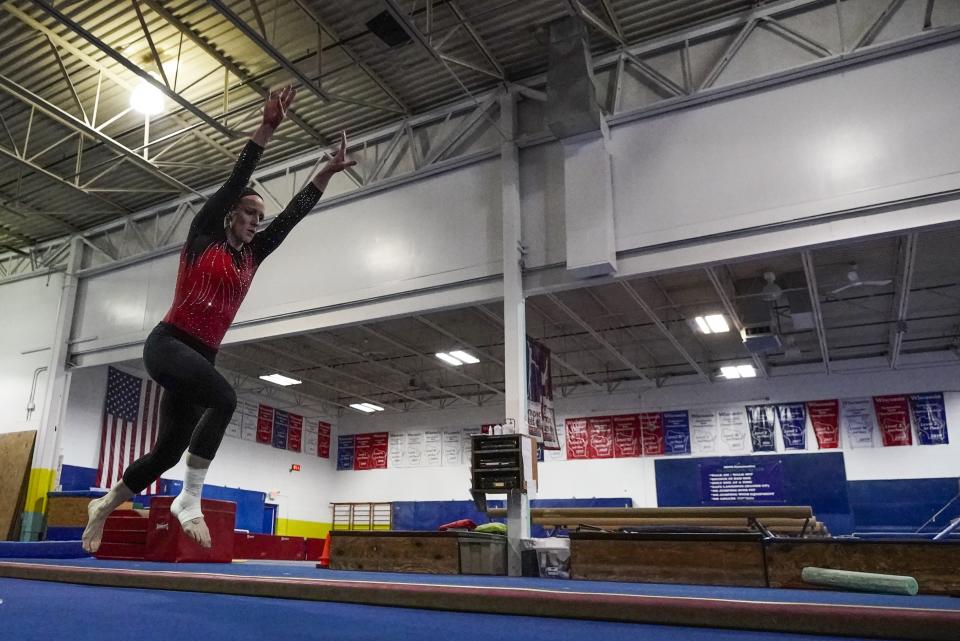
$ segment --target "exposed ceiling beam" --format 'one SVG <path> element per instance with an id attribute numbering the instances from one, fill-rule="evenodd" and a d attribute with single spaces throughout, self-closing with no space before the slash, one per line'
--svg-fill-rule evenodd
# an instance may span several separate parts
<path id="1" fill-rule="evenodd" d="M 651 379 L 635 364 L 629 359 L 622 354 L 585 320 L 578 315 L 568 306 L 564 303 L 553 293 L 547 293 L 546 297 L 572 320 L 579 325 L 597 342 L 610 354 L 618 361 L 629 369 L 641 380 L 648 383 L 652 383 Z"/>
<path id="2" fill-rule="evenodd" d="M 739 335 L 741 335 L 744 325 L 731 298 L 728 294 L 718 275 L 713 267 L 706 267 L 705 271 L 714 288 L 716 293 Z M 751 352 L 750 353 L 755 369 L 760 377 L 768 377 L 769 375 L 765 361 L 761 355 Z"/>
<path id="3" fill-rule="evenodd" d="M 409 401 L 424 405 L 432 409 L 437 409 L 437 407 L 413 396 L 409 395 L 402 391 L 387 387 L 368 379 L 349 373 L 342 368 L 338 369 L 319 362 L 315 359 L 305 357 L 291 352 L 275 345 L 270 345 L 276 349 L 278 353 L 283 353 L 286 357 L 303 365 L 309 368 L 318 368 L 335 376 L 346 378 L 377 389 Z"/>
<path id="4" fill-rule="evenodd" d="M 479 379 L 464 373 L 458 368 L 437 359 L 431 354 L 429 358 L 439 366 L 453 374 L 461 378 L 477 385 L 500 396 L 504 396 L 505 392 Z M 423 358 L 424 354 L 413 347 L 394 338 L 381 331 L 365 326 L 359 326 L 358 328 L 406 352 L 411 355 Z"/>
<path id="5" fill-rule="evenodd" d="M 438 324 L 422 316 L 413 316 L 417 321 L 426 326 L 445 336 L 454 342 L 458 348 L 462 347 L 468 349 L 481 356 L 488 361 L 492 361 L 500 366 L 504 366 L 504 362 L 490 353 L 481 349 L 462 339 L 462 338 L 447 330 Z"/>
<path id="6" fill-rule="evenodd" d="M 49 15 L 94 46 L 113 60 L 138 77 L 144 82 L 150 85 L 191 113 L 202 120 L 210 127 L 229 138 L 237 137 L 235 133 L 197 107 L 178 93 L 169 88 L 162 82 L 157 81 L 147 72 L 105 43 L 57 8 L 47 0 L 30 0 L 36 5 L 41 8 Z"/>
<path id="7" fill-rule="evenodd" d="M 891 369 L 896 369 L 898 365 L 904 340 L 908 330 L 907 323 L 909 301 L 918 242 L 918 234 L 914 232 L 902 237 L 900 241 L 900 253 L 898 263 L 898 270 L 894 284 L 895 290 L 893 305 L 893 314 L 895 323 L 890 332 L 890 343 L 889 360 Z"/>
<path id="8" fill-rule="evenodd" d="M 551 357 L 557 364 L 596 389 L 602 391 L 603 387 L 600 383 L 591 378 L 585 373 L 568 362 L 551 349 L 550 351 Z M 492 321 L 501 328 L 503 327 L 503 319 L 498 315 L 482 305 L 479 305 L 474 308 L 484 316 Z M 540 342 L 546 344 L 546 339 L 540 338 Z"/>
<path id="9" fill-rule="evenodd" d="M 350 60 L 354 62 L 406 115 L 413 112 L 388 84 L 366 64 L 358 56 L 349 45 L 345 44 L 333 28 L 304 0 L 294 0 L 304 13 L 312 19 L 318 27 L 328 34 L 331 38 Z"/>
<path id="10" fill-rule="evenodd" d="M 135 152 L 89 124 L 77 118 L 7 77 L 0 74 L 0 89 L 33 107 L 38 111 L 59 124 L 75 132 L 103 143 L 107 148 L 125 158 L 127 162 L 181 192 L 197 192 L 193 188 L 167 174 Z"/>
<path id="11" fill-rule="evenodd" d="M 649 305 L 629 282 L 625 281 L 621 281 L 621 286 L 630 298 L 638 305 L 673 346 L 677 351 L 690 365 L 701 379 L 708 383 L 712 382 L 711 377 L 700 365 L 679 341 L 677 338 L 658 317 L 654 309 Z"/>
<path id="12" fill-rule="evenodd" d="M 826 334 L 823 319 L 813 257 L 811 250 L 804 250 L 801 255 L 811 303 L 817 337 L 826 373 L 831 373 L 831 365 Z"/>
<path id="13" fill-rule="evenodd" d="M 360 352 L 337 343 L 314 335 L 305 335 L 304 338 L 328 348 L 350 355 L 380 369 L 400 376 L 416 378 L 416 374 L 412 373 L 406 371 L 370 358 Z M 423 385 L 437 392 L 462 401 L 475 406 L 480 405 L 475 401 L 460 395 L 448 389 L 422 380 Z M 433 407 L 433 405 L 421 400 L 417 401 L 423 404 Z"/>
<path id="14" fill-rule="evenodd" d="M 506 80 L 506 74 L 503 67 L 497 60 L 478 32 L 468 19 L 460 7 L 456 0 L 447 0 L 446 5 L 464 27 L 476 46 L 481 52 L 488 63 L 496 72 L 501 80 Z"/>

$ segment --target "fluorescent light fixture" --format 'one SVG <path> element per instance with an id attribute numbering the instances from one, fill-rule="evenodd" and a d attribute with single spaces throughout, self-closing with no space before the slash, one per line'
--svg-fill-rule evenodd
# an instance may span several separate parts
<path id="1" fill-rule="evenodd" d="M 742 377 L 736 366 L 724 366 L 720 368 L 722 376 L 726 379 L 738 379 Z"/>
<path id="2" fill-rule="evenodd" d="M 464 363 L 455 357 L 451 355 L 446 353 L 441 352 L 435 354 L 436 357 L 445 362 L 451 365 L 456 366 L 460 366 Z"/>
<path id="3" fill-rule="evenodd" d="M 705 334 L 720 333 L 730 332 L 730 328 L 725 316 L 721 314 L 711 314 L 713 315 L 699 316 L 695 317 L 695 321 L 700 331 Z"/>
<path id="4" fill-rule="evenodd" d="M 456 350 L 448 353 L 455 358 L 467 364 L 473 364 L 478 363 L 481 361 L 472 355 L 464 351 L 460 350 Z"/>
<path id="5" fill-rule="evenodd" d="M 131 93 L 129 101 L 131 108 L 145 115 L 157 115 L 163 112 L 165 104 L 163 94 L 154 86 L 141 79 L 140 83 L 135 87 Z"/>
<path id="6" fill-rule="evenodd" d="M 281 386 L 288 386 L 301 384 L 302 381 L 282 375 L 278 373 L 273 373 L 275 374 L 262 375 L 258 378 Z"/>
<path id="7" fill-rule="evenodd" d="M 737 371 L 742 378 L 751 378 L 756 377 L 756 371 L 752 365 L 747 364 L 745 365 L 739 365 L 736 367 Z"/>
<path id="8" fill-rule="evenodd" d="M 706 315 L 705 319 L 710 328 L 713 333 L 722 333 L 729 332 L 730 328 L 723 314 Z"/>
<path id="9" fill-rule="evenodd" d="M 365 402 L 363 403 L 359 403 L 351 404 L 350 407 L 359 411 L 366 413 L 371 413 L 381 411 L 385 411 L 383 407 L 370 403 Z"/>
<path id="10" fill-rule="evenodd" d="M 695 316 L 695 321 L 700 331 L 704 334 L 708 334 L 712 333 L 712 332 L 707 322 L 703 316 Z"/>

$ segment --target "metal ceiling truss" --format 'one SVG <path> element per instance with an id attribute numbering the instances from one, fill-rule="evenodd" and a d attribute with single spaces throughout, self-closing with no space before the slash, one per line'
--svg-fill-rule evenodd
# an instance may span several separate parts
<path id="1" fill-rule="evenodd" d="M 567 316 L 585 331 L 615 359 L 628 369 L 633 372 L 636 377 L 643 382 L 653 384 L 653 382 L 642 369 L 625 356 L 614 346 L 601 335 L 599 331 L 595 329 L 584 319 L 562 301 L 554 293 L 549 293 L 545 296 Z"/>
<path id="2" fill-rule="evenodd" d="M 590 377 L 582 371 L 557 354 L 555 350 L 551 349 L 550 352 L 552 360 L 558 365 L 598 391 L 602 391 L 604 388 L 600 383 Z M 482 305 L 474 307 L 482 316 L 495 324 L 498 328 L 502 329 L 504 325 L 503 320 L 499 315 Z M 566 396 L 565 388 L 570 387 L 569 383 L 559 383 L 562 387 L 562 395 Z M 539 341 L 546 345 L 546 339 L 542 337 Z"/>
<path id="3" fill-rule="evenodd" d="M 801 253 L 802 262 L 813 314 L 815 329 L 822 359 L 826 373 L 831 373 L 832 369 L 822 311 L 813 257 L 811 250 L 806 250 Z"/>
<path id="4" fill-rule="evenodd" d="M 726 313 L 737 331 L 738 335 L 742 335 L 744 325 L 734 304 L 731 296 L 728 292 L 724 284 L 721 280 L 714 267 L 706 267 L 705 271 Z M 753 361 L 754 367 L 759 377 L 768 377 L 768 372 L 766 362 L 762 355 L 756 353 L 750 352 L 750 356 Z"/>
<path id="5" fill-rule="evenodd" d="M 908 329 L 907 321 L 908 315 L 909 300 L 913 277 L 918 243 L 918 233 L 910 233 L 900 239 L 900 250 L 895 285 L 895 289 L 892 312 L 894 324 L 890 331 L 889 363 L 892 369 L 897 369 L 903 345 Z"/>
<path id="6" fill-rule="evenodd" d="M 620 69 L 616 84 L 622 87 L 613 101 L 615 111 L 610 124 L 620 124 L 638 118 L 769 86 L 774 86 L 826 70 L 836 69 L 889 55 L 896 55 L 937 42 L 945 42 L 960 38 L 960 28 L 951 26 L 917 31 L 880 44 L 866 45 L 877 40 L 883 26 L 891 23 L 900 5 L 894 1 L 879 17 L 871 14 L 870 25 L 882 23 L 869 38 L 858 37 L 852 48 L 823 57 L 828 49 L 819 43 L 827 38 L 800 28 L 794 18 L 807 13 L 832 11 L 831 15 L 803 22 L 825 30 L 838 29 L 836 8 L 820 0 L 796 0 L 760 6 L 747 16 L 739 15 L 632 47 L 624 47 L 608 10 L 604 10 L 610 23 L 590 12 L 577 0 L 570 0 L 574 11 L 620 45 L 619 51 L 594 59 L 595 70 L 601 71 L 613 67 Z M 350 151 L 354 154 L 371 147 L 381 152 L 400 128 L 406 133 L 393 146 L 393 154 L 408 156 L 410 162 L 384 162 L 372 181 L 369 177 L 358 181 L 363 186 L 343 197 L 354 197 L 366 191 L 398 184 L 403 181 L 494 156 L 498 153 L 498 145 L 479 151 L 457 149 L 458 143 L 476 136 L 484 122 L 491 123 L 498 90 L 492 90 L 426 114 L 413 116 L 353 141 Z M 785 44 L 803 47 L 816 59 L 797 69 L 789 69 L 719 87 L 722 73 L 708 90 L 692 88 L 692 72 L 689 67 L 690 49 L 724 38 L 728 39 L 731 32 L 742 31 L 751 21 L 782 36 Z M 667 71 L 657 71 L 663 78 L 644 72 L 644 65 L 652 65 L 645 59 L 672 53 L 679 56 L 683 79 L 679 82 L 669 79 Z M 628 81 L 656 86 L 663 99 L 651 104 L 638 105 L 619 97 Z M 421 149 L 418 142 L 424 138 L 435 141 L 430 130 L 445 118 L 462 126 L 451 131 L 449 140 L 430 144 L 428 149 Z M 202 121 L 187 124 L 180 130 L 164 137 L 164 142 L 192 132 L 209 141 L 207 122 Z M 59 48 L 91 64 L 93 60 L 46 28 L 45 35 L 50 35 Z M 314 152 L 310 161 L 300 158 L 279 165 L 281 172 L 302 169 L 316 161 L 319 167 L 321 155 Z M 119 220 L 113 223 L 103 224 L 84 232 L 85 236 L 101 234 L 126 227 L 126 221 Z M 24 243 L 30 234 L 11 235 L 18 231 L 12 222 L 4 222 L 9 232 L 0 231 L 0 241 L 6 236 L 12 244 Z M 545 132 L 528 132 L 521 135 L 519 141 L 522 146 L 541 143 L 550 138 Z M 45 27 L 6 2 L 2 8 L 36 29 Z M 541 75 L 524 81 L 523 85 L 535 91 L 545 83 L 545 76 Z M 627 63 L 640 70 L 641 80 L 632 80 L 622 69 Z M 150 252 L 137 253 L 119 246 L 121 259 L 149 256 Z M 436 54 L 438 42 L 426 36 L 422 46 Z M 722 54 L 706 62 L 707 68 L 714 69 L 724 59 Z M 277 174 L 272 168 L 258 173 L 262 181 Z M 34 0 L 54 15 L 60 14 L 46 1 Z M 135 219 L 154 216 L 156 209 L 132 215 Z M 172 214 L 181 202 L 177 201 L 162 206 Z M 116 164 L 100 168 L 107 177 Z M 103 68 L 104 76 L 113 80 L 118 76 Z M 247 104 L 231 111 L 237 113 L 256 104 Z M 121 159 L 116 162 L 142 162 L 131 157 Z M 385 0 L 397 10 L 400 6 L 393 0 Z M 462 114 L 469 109 L 475 110 L 467 119 Z M 324 207 L 338 199 L 330 199 L 319 206 Z M 154 166 L 152 171 L 163 172 L 159 167 Z M 246 75 L 248 83 L 256 79 Z M 865 51 L 855 48 L 858 42 Z M 601 30 L 598 21 L 607 27 Z M 95 127 L 102 133 L 102 124 Z M 151 146 L 160 141 L 150 141 Z"/>
<path id="7" fill-rule="evenodd" d="M 431 363 L 435 362 L 439 367 L 461 379 L 465 380 L 491 392 L 497 396 L 504 396 L 504 391 L 470 375 L 463 372 L 458 368 L 438 360 L 430 354 Z M 399 349 L 415 357 L 422 358 L 426 356 L 423 352 L 388 335 L 382 331 L 365 326 L 359 326 L 360 329 Z M 478 390 L 478 403 L 482 405 L 484 398 Z"/>

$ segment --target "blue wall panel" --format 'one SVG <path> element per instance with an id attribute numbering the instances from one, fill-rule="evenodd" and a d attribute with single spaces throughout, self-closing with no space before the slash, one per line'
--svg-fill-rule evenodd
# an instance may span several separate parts
<path id="1" fill-rule="evenodd" d="M 781 462 L 783 478 L 782 497 L 787 505 L 811 505 L 816 517 L 825 523 L 833 534 L 851 533 L 853 529 L 853 521 L 848 494 L 843 454 L 837 452 L 812 454 L 781 454 L 777 455 L 670 459 L 659 459 L 655 461 L 658 505 L 662 507 L 680 506 L 684 507 L 711 504 L 702 493 L 702 466 L 723 465 L 743 465 L 757 463 L 773 464 L 776 460 Z M 731 502 L 727 505 L 757 505 L 751 502 L 743 503 Z"/>
<path id="2" fill-rule="evenodd" d="M 914 531 L 957 496 L 960 486 L 957 478 L 933 478 L 928 479 L 879 480 L 867 481 L 849 481 L 848 486 L 850 502 L 857 531 Z M 926 531 L 940 530 L 954 518 L 960 517 L 960 501 L 954 501 Z"/>

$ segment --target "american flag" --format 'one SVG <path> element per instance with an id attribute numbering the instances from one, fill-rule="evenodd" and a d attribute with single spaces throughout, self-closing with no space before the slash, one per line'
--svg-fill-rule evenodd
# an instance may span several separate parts
<path id="1" fill-rule="evenodd" d="M 159 406 L 162 388 L 151 380 L 144 380 L 111 367 L 108 370 L 108 377 L 101 430 L 100 451 L 96 482 L 97 487 L 110 488 L 121 479 L 126 466 L 150 451 L 156 443 L 159 417 Z M 149 494 L 158 492 L 159 480 L 146 489 Z"/>

